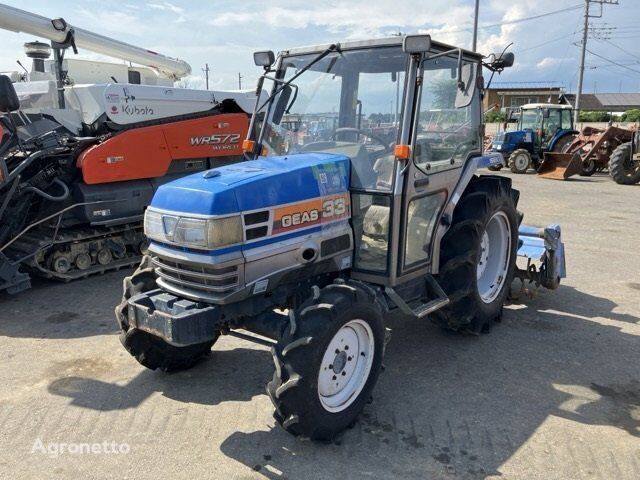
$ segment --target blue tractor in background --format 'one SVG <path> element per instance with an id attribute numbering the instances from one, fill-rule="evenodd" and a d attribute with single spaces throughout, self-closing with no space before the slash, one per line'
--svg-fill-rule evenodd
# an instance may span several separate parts
<path id="1" fill-rule="evenodd" d="M 545 152 L 553 152 L 564 153 L 565 149 L 569 147 L 578 131 L 574 129 L 571 106 L 567 105 L 547 104 L 529 104 L 521 106 L 517 130 L 500 132 L 494 137 L 490 150 L 501 154 L 503 158 L 503 164 L 489 166 L 490 170 L 499 170 L 504 166 L 508 166 L 513 173 L 525 174 L 529 168 L 538 169 L 542 161 Z"/>

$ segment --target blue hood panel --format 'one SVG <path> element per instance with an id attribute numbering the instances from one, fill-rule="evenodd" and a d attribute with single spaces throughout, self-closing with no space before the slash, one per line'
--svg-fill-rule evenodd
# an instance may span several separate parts
<path id="1" fill-rule="evenodd" d="M 220 167 L 206 173 L 200 172 L 160 186 L 154 195 L 151 206 L 164 210 L 205 215 L 224 215 L 289 203 L 335 193 L 347 191 L 349 184 L 350 161 L 348 157 L 341 155 L 309 153 L 286 156 L 263 158 Z"/>

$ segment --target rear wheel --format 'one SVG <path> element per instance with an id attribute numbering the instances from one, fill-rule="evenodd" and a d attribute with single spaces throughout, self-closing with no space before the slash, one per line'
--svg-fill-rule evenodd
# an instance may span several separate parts
<path id="1" fill-rule="evenodd" d="M 465 192 L 455 210 L 452 225 L 443 238 L 438 280 L 450 300 L 449 304 L 431 316 L 434 321 L 443 327 L 475 334 L 489 331 L 494 321 L 500 320 L 504 302 L 507 296 L 514 273 L 518 238 L 518 221 L 516 207 L 518 192 L 511 188 L 511 182 L 508 178 L 483 176 L 474 178 Z"/>
<path id="2" fill-rule="evenodd" d="M 567 134 L 559 139 L 555 144 L 552 151 L 558 153 L 566 153 L 568 148 L 575 138 L 575 135 Z"/>
<path id="3" fill-rule="evenodd" d="M 629 142 L 620 145 L 615 149 L 610 158 L 609 165 L 610 174 L 614 181 L 619 184 L 630 185 L 635 184 L 640 182 L 640 160 L 633 160 L 632 144 Z"/>
<path id="4" fill-rule="evenodd" d="M 209 354 L 213 345 L 218 337 L 204 343 L 182 347 L 173 346 L 157 336 L 135 328 L 130 328 L 127 315 L 127 301 L 134 295 L 157 288 L 156 281 L 156 276 L 149 256 L 145 256 L 133 275 L 124 279 L 123 286 L 123 296 L 121 302 L 115 309 L 116 318 L 121 329 L 120 341 L 128 352 L 142 365 L 152 370 L 175 371 L 187 369 L 193 366 L 205 356 Z"/>
<path id="5" fill-rule="evenodd" d="M 354 422 L 370 396 L 378 377 L 382 364 L 385 330 L 381 309 L 377 303 L 374 294 L 365 287 L 355 282 L 333 284 L 317 291 L 315 296 L 290 314 L 291 321 L 282 339 L 272 350 L 276 369 L 272 380 L 267 386 L 267 392 L 275 407 L 274 418 L 286 430 L 294 435 L 301 435 L 316 440 L 329 440 Z"/>
<path id="6" fill-rule="evenodd" d="M 517 149 L 510 155 L 508 163 L 511 171 L 518 174 L 525 174 L 528 170 L 531 164 L 531 156 L 529 152 L 525 149 Z"/>

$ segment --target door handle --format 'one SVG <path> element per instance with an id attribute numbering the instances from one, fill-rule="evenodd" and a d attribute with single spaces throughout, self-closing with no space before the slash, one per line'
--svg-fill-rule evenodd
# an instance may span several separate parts
<path id="1" fill-rule="evenodd" d="M 429 177 L 425 177 L 418 179 L 414 180 L 414 186 L 417 190 L 417 188 L 421 188 L 427 186 L 429 183 Z"/>

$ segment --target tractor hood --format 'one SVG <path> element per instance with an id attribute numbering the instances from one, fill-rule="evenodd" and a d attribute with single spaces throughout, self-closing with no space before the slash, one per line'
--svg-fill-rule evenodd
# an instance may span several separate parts
<path id="1" fill-rule="evenodd" d="M 350 159 L 343 155 L 307 153 L 285 156 L 262 158 L 221 167 L 191 175 L 160 186 L 155 194 L 151 204 L 153 208 L 166 211 L 210 216 L 225 215 L 287 204 L 347 191 L 349 184 Z"/>

